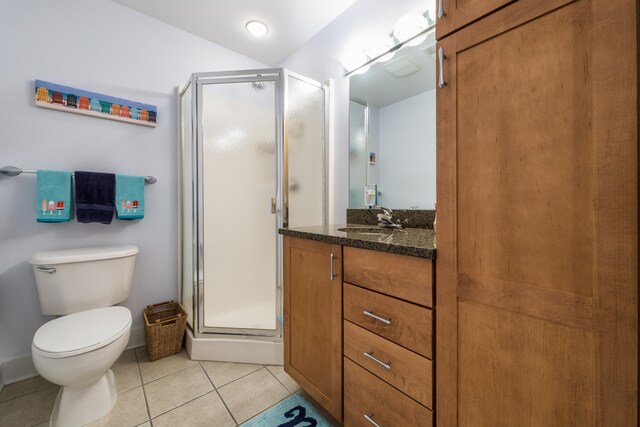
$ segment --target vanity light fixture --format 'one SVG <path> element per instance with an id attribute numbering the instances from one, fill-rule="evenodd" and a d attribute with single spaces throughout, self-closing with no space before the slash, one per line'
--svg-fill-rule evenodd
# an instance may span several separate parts
<path id="1" fill-rule="evenodd" d="M 428 26 L 428 20 L 423 15 L 417 14 L 409 14 L 403 16 L 395 23 L 393 33 L 395 38 L 401 43 L 406 43 L 407 46 L 416 46 L 423 42 L 426 38 L 426 33 L 419 37 L 415 37 L 424 31 Z"/>
<path id="2" fill-rule="evenodd" d="M 258 38 L 262 37 L 268 33 L 268 28 L 266 24 L 260 21 L 256 20 L 251 20 L 246 23 L 245 27 L 248 32 L 255 37 Z"/>
<path id="3" fill-rule="evenodd" d="M 361 47 L 351 51 L 343 60 L 342 64 L 346 71 L 345 77 L 355 74 L 362 74 L 369 70 L 371 65 L 377 62 L 385 62 L 391 59 L 398 50 L 405 46 L 416 46 L 422 43 L 427 37 L 428 33 L 435 30 L 435 21 L 432 17 L 433 12 L 432 7 L 423 14 L 410 14 L 402 17 L 396 22 L 392 35 L 382 34 L 378 36 L 371 37 L 367 47 L 363 48 Z"/>
<path id="4" fill-rule="evenodd" d="M 394 56 L 395 52 L 388 51 L 393 47 L 394 43 L 393 38 L 386 34 L 378 34 L 370 38 L 369 45 L 364 51 L 368 58 L 374 58 L 379 57 L 378 62 L 387 62 Z"/>

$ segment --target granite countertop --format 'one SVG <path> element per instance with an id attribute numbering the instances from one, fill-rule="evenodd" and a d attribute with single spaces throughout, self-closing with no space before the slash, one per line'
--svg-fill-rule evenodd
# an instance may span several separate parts
<path id="1" fill-rule="evenodd" d="M 338 230 L 341 228 L 354 227 L 372 229 L 371 225 L 350 224 L 346 225 L 335 225 L 300 227 L 285 229 L 279 229 L 279 233 L 283 235 L 348 246 L 431 259 L 436 259 L 436 250 L 433 242 L 435 234 L 434 229 L 416 228 L 406 228 L 397 230 L 385 229 L 379 229 L 382 234 L 378 234 L 378 230 L 373 229 L 371 233 L 346 232 Z"/>

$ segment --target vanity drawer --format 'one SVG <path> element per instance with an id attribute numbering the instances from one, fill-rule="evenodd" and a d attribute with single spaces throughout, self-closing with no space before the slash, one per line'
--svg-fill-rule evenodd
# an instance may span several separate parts
<path id="1" fill-rule="evenodd" d="M 433 413 L 428 409 L 367 371 L 345 356 L 344 361 L 344 427 L 372 427 L 376 425 L 366 419 L 365 414 L 381 427 L 417 426 L 422 427 L 431 427 L 433 423 Z"/>
<path id="2" fill-rule="evenodd" d="M 358 287 L 344 282 L 343 290 L 344 318 L 379 335 L 418 353 L 428 358 L 432 358 L 432 310 Z"/>
<path id="3" fill-rule="evenodd" d="M 433 266 L 431 260 L 421 258 L 350 247 L 345 246 L 343 250 L 344 264 L 344 281 L 429 307 L 433 307 Z"/>
<path id="4" fill-rule="evenodd" d="M 344 320 L 344 355 L 350 359 L 428 408 L 432 409 L 432 393 L 433 389 L 432 372 L 432 362 L 425 358 L 390 341 L 376 335 L 350 322 Z M 379 360 L 382 364 L 372 359 L 372 358 Z"/>

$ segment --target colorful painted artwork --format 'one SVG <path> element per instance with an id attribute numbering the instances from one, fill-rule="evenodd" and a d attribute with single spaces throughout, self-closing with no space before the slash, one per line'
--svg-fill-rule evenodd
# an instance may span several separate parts
<path id="1" fill-rule="evenodd" d="M 120 121 L 152 127 L 156 127 L 157 111 L 156 106 L 87 91 L 35 79 L 35 106 L 46 108 Z"/>

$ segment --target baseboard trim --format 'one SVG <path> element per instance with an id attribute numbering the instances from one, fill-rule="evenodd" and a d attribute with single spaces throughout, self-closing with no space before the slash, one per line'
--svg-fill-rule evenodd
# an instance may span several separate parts
<path id="1" fill-rule="evenodd" d="M 29 355 L 5 361 L 0 364 L 0 390 L 6 385 L 32 378 L 38 375 L 38 374 L 34 367 L 31 355 Z M 139 327 L 137 328 L 132 328 L 131 331 L 129 342 L 126 348 L 129 349 L 146 345 L 146 341 L 144 327 Z"/>
<path id="2" fill-rule="evenodd" d="M 9 360 L 3 362 L 2 384 L 7 385 L 24 380 L 34 377 L 38 375 L 33 364 L 31 355 L 21 357 Z"/>

